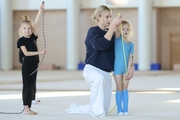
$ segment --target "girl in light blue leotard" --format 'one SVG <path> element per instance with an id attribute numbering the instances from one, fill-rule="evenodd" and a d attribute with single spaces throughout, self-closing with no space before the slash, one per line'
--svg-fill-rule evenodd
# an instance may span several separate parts
<path id="1" fill-rule="evenodd" d="M 115 48 L 115 56 L 114 71 L 114 75 L 116 83 L 116 100 L 118 115 L 129 115 L 128 108 L 128 92 L 127 87 L 128 89 L 129 80 L 123 80 L 126 79 L 126 76 L 128 74 L 128 70 L 132 67 L 134 67 L 133 61 L 134 47 L 133 43 L 130 40 L 129 42 L 129 38 L 131 38 L 133 34 L 133 32 L 132 27 L 130 23 L 126 21 L 122 21 L 122 23 L 118 26 L 117 27 L 116 31 Z M 124 43 L 124 51 L 123 49 L 123 45 Z M 125 59 L 124 56 L 124 52 L 125 54 Z M 127 70 L 127 74 L 126 74 L 126 70 Z M 121 29 L 123 30 L 120 30 Z M 123 42 L 122 41 L 123 39 Z"/>

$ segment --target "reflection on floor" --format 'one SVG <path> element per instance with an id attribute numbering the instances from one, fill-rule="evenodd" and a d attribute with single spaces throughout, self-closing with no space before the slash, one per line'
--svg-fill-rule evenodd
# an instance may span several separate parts
<path id="1" fill-rule="evenodd" d="M 98 119 L 112 120 L 110 119 L 117 120 L 121 119 L 126 120 L 180 120 L 180 113 L 179 115 L 180 108 L 180 71 L 163 71 L 141 72 L 137 71 L 134 76 L 131 80 L 129 86 L 129 108 L 130 116 L 117 116 L 117 112 L 116 108 L 104 118 L 100 118 Z M 30 120 L 82 120 L 92 120 L 96 119 L 88 115 L 76 114 L 68 114 L 64 112 L 69 106 L 73 102 L 80 104 L 89 104 L 89 85 L 85 81 L 82 76 L 82 71 L 39 71 L 38 75 L 37 84 L 37 90 L 36 99 L 42 101 L 35 105 L 32 105 L 32 109 L 39 114 L 35 116 L 29 116 L 22 114 L 15 115 L 13 114 L 0 114 L 0 120 L 13 120 L 19 120 L 23 119 Z M 22 87 L 21 78 L 21 72 L 17 70 L 18 71 L 0 71 L 0 112 L 12 112 L 21 111 L 23 107 L 22 102 L 22 98 L 21 91 Z M 114 94 L 115 88 L 115 83 L 112 79 L 112 86 L 113 90 L 112 99 L 110 107 L 110 111 L 114 107 L 115 103 L 115 98 Z"/>

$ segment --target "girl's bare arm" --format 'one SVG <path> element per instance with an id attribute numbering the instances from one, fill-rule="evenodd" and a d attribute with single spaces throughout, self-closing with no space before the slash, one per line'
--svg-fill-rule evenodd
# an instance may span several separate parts
<path id="1" fill-rule="evenodd" d="M 132 65 L 133 67 L 134 65 L 133 58 L 133 54 L 130 54 L 128 64 L 128 71 Z"/>
<path id="2" fill-rule="evenodd" d="M 45 50 L 41 51 L 27 51 L 26 47 L 24 46 L 22 46 L 20 47 L 25 56 L 29 56 L 42 55 L 46 53 L 46 51 Z"/>
<path id="3" fill-rule="evenodd" d="M 42 11 L 44 8 L 44 4 L 42 4 L 39 9 L 34 22 L 34 31 L 33 31 L 36 36 L 38 35 L 38 27 L 42 13 Z"/>
<path id="4" fill-rule="evenodd" d="M 134 65 L 133 58 L 133 54 L 130 54 L 128 65 L 128 75 L 126 76 L 126 80 L 129 80 L 133 77 L 134 73 Z"/>

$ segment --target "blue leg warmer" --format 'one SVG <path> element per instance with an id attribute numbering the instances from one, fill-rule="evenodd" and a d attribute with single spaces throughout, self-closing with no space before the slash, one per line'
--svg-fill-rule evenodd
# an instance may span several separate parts
<path id="1" fill-rule="evenodd" d="M 123 90 L 122 95 L 123 93 L 122 97 L 123 95 L 122 99 L 123 98 L 122 102 L 123 100 L 123 112 L 128 112 L 128 90 Z"/>
<path id="2" fill-rule="evenodd" d="M 118 113 L 122 112 L 122 92 L 116 91 L 116 101 Z"/>

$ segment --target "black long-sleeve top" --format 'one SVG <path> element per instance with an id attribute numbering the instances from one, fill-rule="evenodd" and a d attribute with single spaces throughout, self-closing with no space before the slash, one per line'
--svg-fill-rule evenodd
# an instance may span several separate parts
<path id="1" fill-rule="evenodd" d="M 115 59 L 114 50 L 114 44 L 115 36 L 112 37 L 111 41 L 107 40 L 104 36 L 105 35 L 107 31 L 102 30 L 102 29 L 97 26 L 93 27 L 91 27 L 88 31 L 85 42 L 86 48 L 86 57 L 85 62 L 86 64 L 90 64 L 98 68 L 107 72 L 110 72 L 114 70 L 114 57 Z"/>

